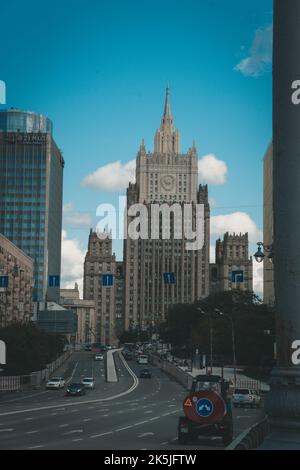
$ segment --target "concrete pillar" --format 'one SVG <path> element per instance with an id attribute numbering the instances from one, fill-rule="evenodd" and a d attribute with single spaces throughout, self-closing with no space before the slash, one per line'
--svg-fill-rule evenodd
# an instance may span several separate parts
<path id="1" fill-rule="evenodd" d="M 274 163 L 273 186 L 274 210 L 274 268 L 277 334 L 277 366 L 271 373 L 271 389 L 266 402 L 266 410 L 269 415 L 271 424 L 296 428 L 300 428 L 300 368 L 297 362 L 297 354 L 293 348 L 294 342 L 300 339 L 300 0 L 274 0 L 274 43 L 273 66 L 273 125 Z"/>

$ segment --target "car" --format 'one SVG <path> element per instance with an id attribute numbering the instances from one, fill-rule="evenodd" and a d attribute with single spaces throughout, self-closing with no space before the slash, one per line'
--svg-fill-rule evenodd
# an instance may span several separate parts
<path id="1" fill-rule="evenodd" d="M 86 393 L 85 386 L 81 383 L 72 383 L 67 387 L 66 391 L 66 395 L 75 396 L 83 395 Z"/>
<path id="2" fill-rule="evenodd" d="M 47 381 L 46 386 L 47 389 L 60 389 L 65 387 L 65 382 L 64 378 L 60 377 L 53 377 Z"/>
<path id="3" fill-rule="evenodd" d="M 123 350 L 122 355 L 123 353 L 124 358 L 128 361 L 131 361 L 133 358 L 133 354 L 132 352 L 127 350 Z"/>
<path id="4" fill-rule="evenodd" d="M 94 355 L 94 360 L 97 361 L 103 361 L 104 357 L 102 353 L 98 353 Z"/>
<path id="5" fill-rule="evenodd" d="M 88 345 L 85 345 L 85 351 L 91 351 L 92 350 L 92 346 L 90 344 L 86 344 Z"/>
<path id="6" fill-rule="evenodd" d="M 86 387 L 84 388 L 94 389 L 95 387 L 95 385 L 94 378 L 90 377 L 86 377 L 82 379 L 82 384 Z"/>
<path id="7" fill-rule="evenodd" d="M 139 377 L 142 378 L 151 378 L 152 376 L 151 371 L 148 369 L 145 369 L 141 370 Z"/>
<path id="8" fill-rule="evenodd" d="M 253 389 L 243 388 L 236 388 L 234 391 L 232 398 L 232 402 L 235 408 L 236 406 L 245 407 L 247 406 L 251 408 L 258 407 L 260 407 L 261 402 L 261 398 L 256 391 L 251 390 Z"/>
<path id="9" fill-rule="evenodd" d="M 148 356 L 144 355 L 139 355 L 141 356 L 138 356 L 137 360 L 138 364 L 146 364 L 144 365 L 148 364 Z"/>

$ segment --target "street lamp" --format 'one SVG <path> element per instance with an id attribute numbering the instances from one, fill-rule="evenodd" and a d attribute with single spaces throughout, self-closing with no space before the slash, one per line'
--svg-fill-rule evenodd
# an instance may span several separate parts
<path id="1" fill-rule="evenodd" d="M 199 307 L 196 309 L 203 315 L 207 315 L 209 316 L 209 320 L 210 338 L 210 368 L 212 374 L 213 360 L 213 330 L 212 317 L 211 312 L 206 312 Z"/>
<path id="2" fill-rule="evenodd" d="M 230 320 L 231 324 L 231 328 L 232 344 L 233 359 L 234 371 L 234 383 L 236 386 L 236 353 L 235 338 L 235 334 L 233 318 L 229 315 L 228 314 L 223 312 L 216 308 L 214 310 L 218 315 L 223 316 L 224 316 Z"/>
<path id="3" fill-rule="evenodd" d="M 258 247 L 258 250 L 254 255 L 255 260 L 259 263 L 260 263 L 265 259 L 266 255 L 263 251 L 263 248 L 266 253 L 269 253 L 267 257 L 270 262 L 272 262 L 274 254 L 273 253 L 273 244 L 269 245 L 265 245 L 264 243 L 260 242 L 257 243 Z"/>

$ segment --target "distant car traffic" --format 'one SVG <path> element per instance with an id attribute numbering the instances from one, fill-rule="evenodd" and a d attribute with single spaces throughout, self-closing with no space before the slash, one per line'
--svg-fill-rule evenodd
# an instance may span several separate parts
<path id="1" fill-rule="evenodd" d="M 46 388 L 49 389 L 60 389 L 65 387 L 65 380 L 61 377 L 54 377 L 50 379 L 49 379 L 46 384 Z"/>
<path id="2" fill-rule="evenodd" d="M 95 387 L 95 385 L 94 378 L 90 377 L 86 377 L 82 379 L 82 384 L 83 384 L 85 388 L 94 389 Z"/>
<path id="3" fill-rule="evenodd" d="M 122 355 L 123 353 L 124 358 L 128 361 L 132 360 L 133 358 L 133 354 L 132 352 L 127 350 L 123 350 Z"/>
<path id="4" fill-rule="evenodd" d="M 232 398 L 232 402 L 234 406 L 235 407 L 239 407 L 237 406 L 243 407 L 250 406 L 248 407 L 253 408 L 255 407 L 259 408 L 261 404 L 261 398 L 257 391 L 252 390 L 247 388 L 236 388 L 234 391 Z"/>
<path id="5" fill-rule="evenodd" d="M 90 344 L 86 344 L 85 347 L 85 351 L 91 351 L 92 349 L 92 345 Z"/>
<path id="6" fill-rule="evenodd" d="M 139 377 L 142 378 L 149 378 L 149 380 L 152 376 L 151 371 L 148 369 L 144 369 L 142 370 L 141 371 Z"/>
<path id="7" fill-rule="evenodd" d="M 67 387 L 66 391 L 66 395 L 76 396 L 83 395 L 86 393 L 85 387 L 83 384 L 79 383 L 72 383 Z"/>
<path id="8" fill-rule="evenodd" d="M 97 361 L 103 361 L 104 357 L 102 353 L 98 353 L 94 355 L 94 360 Z"/>

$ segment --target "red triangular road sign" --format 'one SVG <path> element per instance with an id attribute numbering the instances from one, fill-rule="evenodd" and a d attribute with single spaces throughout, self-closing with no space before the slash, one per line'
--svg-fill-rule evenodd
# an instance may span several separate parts
<path id="1" fill-rule="evenodd" d="M 193 406 L 192 402 L 190 398 L 187 398 L 184 404 L 184 406 L 192 407 Z"/>

